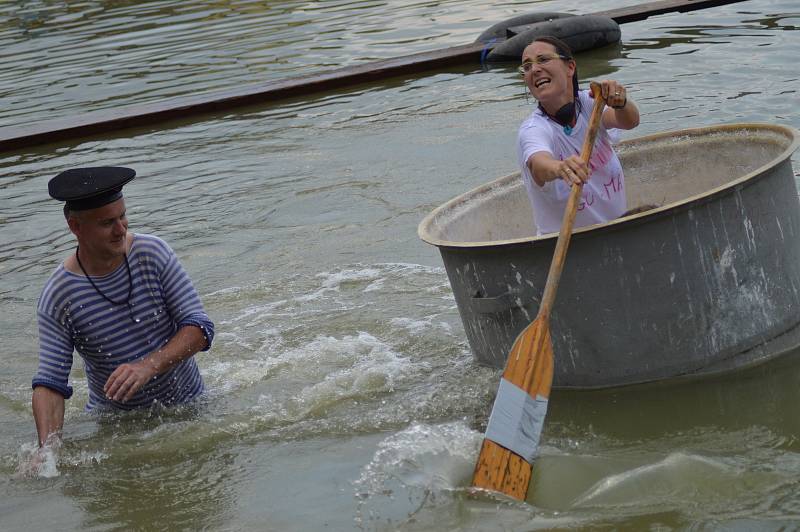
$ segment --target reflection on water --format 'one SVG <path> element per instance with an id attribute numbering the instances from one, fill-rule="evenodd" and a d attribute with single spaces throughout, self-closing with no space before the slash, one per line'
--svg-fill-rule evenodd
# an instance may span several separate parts
<path id="1" fill-rule="evenodd" d="M 797 517 L 799 365 L 792 360 L 720 379 L 609 391 L 553 393 L 528 505 L 466 488 L 499 374 L 474 365 L 437 250 L 418 241 L 416 223 L 442 201 L 516 169 L 513 145 L 517 125 L 532 108 L 512 67 L 476 65 L 186 121 L 23 151 L 0 156 L 0 306 L 4 334 L 0 378 L 0 512 L 5 529 L 96 529 L 439 530 L 445 529 L 714 528 L 770 529 Z M 43 0 L 0 5 L 0 53 L 9 65 L 0 75 L 5 123 L 17 123 L 258 81 L 262 77 L 301 74 L 308 65 L 335 66 L 470 41 L 494 20 L 530 8 L 529 3 L 429 2 L 91 2 L 68 4 Z M 79 363 L 73 374 L 75 397 L 67 403 L 65 443 L 53 479 L 15 480 L 20 451 L 35 438 L 29 404 L 37 335 L 33 310 L 46 276 L 74 246 L 58 206 L 46 197 L 46 180 L 62 169 L 99 163 L 132 165 L 139 175 L 125 190 L 132 231 L 158 233 L 173 245 L 196 284 L 219 333 L 212 350 L 197 357 L 210 393 L 200 410 L 141 413 L 99 420 L 83 412 L 87 386 Z M 734 121 L 776 122 L 798 127 L 797 82 L 790 69 L 798 43 L 797 10 L 790 2 L 750 3 L 625 25 L 622 45 L 578 56 L 582 77 L 618 77 L 644 112 L 638 134 Z M 548 10 L 583 10 L 579 2 L 542 2 Z M 624 5 L 610 0 L 594 6 L 597 10 Z"/>

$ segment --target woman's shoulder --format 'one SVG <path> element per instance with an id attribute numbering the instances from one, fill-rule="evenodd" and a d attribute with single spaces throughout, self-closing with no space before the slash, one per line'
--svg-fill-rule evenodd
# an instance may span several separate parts
<path id="1" fill-rule="evenodd" d="M 535 130 L 539 130 L 544 131 L 548 129 L 547 119 L 542 111 L 537 107 L 530 115 L 523 120 L 519 127 L 519 133 Z"/>
<path id="2" fill-rule="evenodd" d="M 589 113 L 594 105 L 594 101 L 591 95 L 590 90 L 586 89 L 582 89 L 577 93 L 581 103 L 582 109 L 584 112 L 588 109 Z"/>

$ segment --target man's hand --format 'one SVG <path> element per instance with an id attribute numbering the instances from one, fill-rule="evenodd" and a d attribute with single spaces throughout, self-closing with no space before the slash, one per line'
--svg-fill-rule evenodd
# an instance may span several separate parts
<path id="1" fill-rule="evenodd" d="M 59 452 L 62 444 L 60 434 L 52 433 L 41 446 L 33 445 L 29 447 L 24 445 L 16 473 L 16 477 L 22 479 L 47 478 L 58 476 L 59 472 L 57 467 L 58 463 Z"/>
<path id="2" fill-rule="evenodd" d="M 107 398 L 114 401 L 122 402 L 126 402 L 134 396 L 138 390 L 158 374 L 153 364 L 146 357 L 136 362 L 124 364 L 118 366 L 109 377 L 104 387 L 104 392 Z"/>
<path id="3" fill-rule="evenodd" d="M 199 327 L 192 325 L 188 325 L 180 328 L 167 344 L 161 348 L 134 362 L 120 365 L 109 377 L 104 387 L 104 392 L 107 398 L 115 401 L 126 402 L 132 398 L 140 388 L 152 379 L 205 347 L 207 341 L 205 335 Z"/>

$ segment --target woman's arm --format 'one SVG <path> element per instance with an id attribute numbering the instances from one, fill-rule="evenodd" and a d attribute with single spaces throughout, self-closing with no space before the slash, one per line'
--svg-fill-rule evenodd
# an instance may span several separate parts
<path id="1" fill-rule="evenodd" d="M 624 86 L 613 80 L 603 80 L 601 83 L 601 91 L 606 103 L 607 107 L 603 114 L 602 123 L 607 130 L 612 128 L 629 130 L 638 126 L 640 118 L 639 111 L 637 107 L 633 101 L 627 97 L 627 91 Z"/>
<path id="2" fill-rule="evenodd" d="M 568 185 L 585 183 L 589 178 L 589 166 L 579 156 L 574 155 L 564 160 L 556 160 L 549 152 L 536 152 L 528 159 L 528 166 L 535 183 L 542 187 L 546 182 L 558 179 L 563 179 Z"/>

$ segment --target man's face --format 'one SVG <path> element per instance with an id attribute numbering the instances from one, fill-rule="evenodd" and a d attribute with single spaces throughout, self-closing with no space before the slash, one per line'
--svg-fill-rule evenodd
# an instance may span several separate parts
<path id="1" fill-rule="evenodd" d="M 82 249 L 99 259 L 109 259 L 121 256 L 126 252 L 126 239 L 128 224 L 124 199 L 120 199 L 101 207 L 79 212 L 68 219 L 69 228 L 75 234 Z"/>

